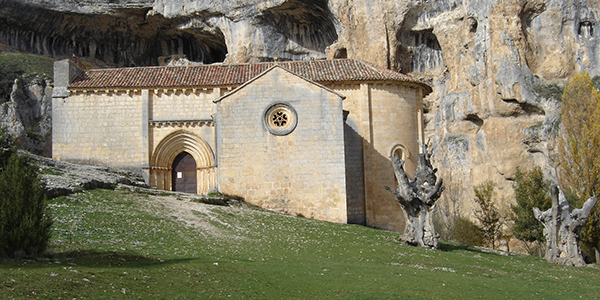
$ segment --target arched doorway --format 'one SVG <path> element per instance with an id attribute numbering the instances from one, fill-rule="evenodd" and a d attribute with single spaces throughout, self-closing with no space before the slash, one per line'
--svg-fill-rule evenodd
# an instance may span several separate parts
<path id="1" fill-rule="evenodd" d="M 186 152 L 181 152 L 174 160 L 172 166 L 172 187 L 173 191 L 183 192 L 188 193 L 197 193 L 197 184 L 196 163 L 194 159 L 190 154 Z"/>
<path id="2" fill-rule="evenodd" d="M 155 187 L 165 190 L 180 190 L 181 182 L 178 188 L 176 180 L 178 175 L 174 165 L 178 164 L 178 158 L 184 153 L 188 154 L 194 162 L 194 171 L 196 175 L 196 191 L 189 190 L 190 193 L 205 194 L 216 187 L 216 168 L 214 165 L 214 155 L 211 148 L 203 139 L 191 132 L 184 130 L 177 130 L 163 138 L 152 153 L 150 161 L 150 184 Z M 181 177 L 185 176 L 182 172 Z"/>

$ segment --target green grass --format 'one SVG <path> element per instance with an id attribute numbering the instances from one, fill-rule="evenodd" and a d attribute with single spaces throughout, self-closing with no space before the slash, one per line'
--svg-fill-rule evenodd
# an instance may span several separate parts
<path id="1" fill-rule="evenodd" d="M 222 298 L 245 299 L 309 298 L 326 299 L 460 299 L 483 298 L 556 299 L 579 298 L 591 299 L 600 296 L 600 271 L 596 269 L 568 267 L 550 264 L 536 257 L 491 254 L 458 245 L 442 243 L 442 251 L 426 250 L 396 243 L 397 234 L 354 225 L 337 224 L 273 213 L 244 205 L 229 207 L 194 204 L 197 208 L 185 220 L 171 216 L 169 207 L 161 205 L 157 199 L 164 197 L 115 191 L 95 190 L 52 200 L 51 205 L 55 220 L 51 252 L 47 258 L 0 261 L 0 298 L 79 299 L 201 299 Z M 188 223 L 196 217 L 194 226 Z"/>
<path id="2" fill-rule="evenodd" d="M 8 53 L 0 55 L 0 64 L 7 64 L 19 66 L 25 74 L 29 74 L 33 73 L 44 74 L 53 79 L 53 65 L 54 61 L 53 59 L 41 56 L 26 54 L 18 54 Z"/>
<path id="3" fill-rule="evenodd" d="M 56 168 L 51 167 L 47 167 L 45 168 L 41 168 L 40 170 L 40 174 L 56 175 L 59 176 L 63 175 L 64 173 L 60 170 Z"/>

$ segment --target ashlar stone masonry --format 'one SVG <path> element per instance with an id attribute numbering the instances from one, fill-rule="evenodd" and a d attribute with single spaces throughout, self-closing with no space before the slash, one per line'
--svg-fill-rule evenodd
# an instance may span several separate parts
<path id="1" fill-rule="evenodd" d="M 60 160 L 81 161 L 135 170 L 143 174 L 147 183 L 160 189 L 194 191 L 201 194 L 213 190 L 242 196 L 250 203 L 276 211 L 336 222 L 356 223 L 400 232 L 404 225 L 401 209 L 394 197 L 382 188 L 395 182 L 391 159 L 394 155 L 404 160 L 408 175 L 413 177 L 419 150 L 419 141 L 423 142 L 422 98 L 432 90 L 426 84 L 401 74 L 362 61 L 339 59 L 332 60 L 225 65 L 221 64 L 177 67 L 152 67 L 82 70 L 77 68 L 77 61 L 66 60 L 55 63 L 56 91 L 53 97 L 53 157 Z"/>

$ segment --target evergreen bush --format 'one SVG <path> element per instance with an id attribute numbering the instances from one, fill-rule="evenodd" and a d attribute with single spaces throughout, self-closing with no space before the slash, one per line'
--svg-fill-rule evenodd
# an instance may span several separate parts
<path id="1" fill-rule="evenodd" d="M 30 158 L 17 152 L 5 130 L 0 128 L 0 257 L 11 257 L 34 256 L 42 254 L 46 249 L 50 236 L 50 228 L 52 224 L 52 220 L 47 209 L 45 192 L 39 177 L 37 168 L 33 163 Z"/>

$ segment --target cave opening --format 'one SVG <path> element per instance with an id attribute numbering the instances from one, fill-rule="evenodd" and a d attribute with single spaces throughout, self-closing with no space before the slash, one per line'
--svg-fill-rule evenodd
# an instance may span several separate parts
<path id="1" fill-rule="evenodd" d="M 227 54 L 227 48 L 223 34 L 218 28 L 190 28 L 182 29 L 178 26 L 185 20 L 179 19 L 169 19 L 159 15 L 147 16 L 147 9 L 124 9 L 117 14 L 90 15 L 60 12 L 40 8 L 29 8 L 37 17 L 36 22 L 23 22 L 18 19 L 7 19 L 5 26 L 0 26 L 0 43 L 16 51 L 62 59 L 75 56 L 98 67 L 151 66 L 158 65 L 161 57 L 174 56 L 184 57 L 190 61 L 208 64 L 224 61 Z M 26 8 L 20 4 L 9 8 L 6 13 L 16 12 Z"/>
<path id="2" fill-rule="evenodd" d="M 347 53 L 347 49 L 345 48 L 338 48 L 340 49 L 336 49 L 334 55 L 334 59 L 346 59 L 348 57 Z"/>
<path id="3" fill-rule="evenodd" d="M 279 58 L 292 60 L 303 59 L 313 51 L 325 54 L 325 49 L 339 39 L 333 21 L 335 17 L 331 11 L 327 0 L 291 0 L 285 1 L 282 5 L 263 11 L 260 17 L 261 21 L 289 40 L 300 46 L 300 48 L 292 49 L 286 49 L 284 53 L 278 53 Z M 339 55 L 341 57 L 348 54 L 340 52 Z"/>
<path id="4" fill-rule="evenodd" d="M 578 35 L 584 37 L 589 38 L 593 37 L 594 33 L 594 29 L 593 24 L 591 21 L 581 21 L 579 24 L 578 31 Z"/>
<path id="5" fill-rule="evenodd" d="M 97 40 L 90 38 L 81 39 L 77 40 L 75 54 L 81 58 L 90 58 L 111 66 L 153 66 L 160 65 L 165 58 L 176 59 L 184 58 L 192 62 L 197 62 L 207 64 L 224 61 L 227 51 L 224 38 L 218 36 L 185 32 L 174 32 L 167 34 L 158 34 L 153 37 L 130 36 L 126 37 L 102 37 Z"/>
<path id="6" fill-rule="evenodd" d="M 484 122 L 477 114 L 467 114 L 466 118 L 465 119 L 466 121 L 470 121 L 471 122 L 478 127 L 482 127 Z"/>
<path id="7" fill-rule="evenodd" d="M 397 35 L 401 46 L 397 49 L 396 62 L 395 66 L 401 73 L 422 72 L 439 68 L 444 66 L 442 51 L 439 42 L 432 29 L 426 29 L 422 30 L 414 30 L 402 31 Z"/>

